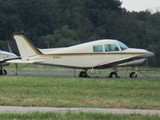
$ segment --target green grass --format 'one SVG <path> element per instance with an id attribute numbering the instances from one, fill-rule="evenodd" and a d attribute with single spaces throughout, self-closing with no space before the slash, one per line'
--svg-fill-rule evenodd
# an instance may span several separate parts
<path id="1" fill-rule="evenodd" d="M 106 108 L 129 108 L 152 109 L 160 109 L 160 79 L 123 79 L 95 78 L 78 78 L 66 77 L 68 78 L 60 77 L 56 77 L 42 76 L 38 77 L 28 76 L 29 77 L 23 76 L 0 76 L 0 105 L 23 106 L 43 106 L 66 107 L 83 107 Z"/>
<path id="2" fill-rule="evenodd" d="M 41 120 L 39 119 L 44 120 L 159 120 L 160 118 L 160 116 L 156 115 L 148 115 L 132 114 L 125 114 L 127 115 L 123 114 L 124 115 L 116 114 L 111 114 L 95 113 L 73 113 L 69 112 L 64 114 L 60 113 L 54 113 L 50 112 L 44 113 L 36 112 L 31 113 L 20 114 L 14 113 L 1 113 L 0 116 L 1 120 L 11 119 L 16 120 L 28 119 L 33 120 Z"/>

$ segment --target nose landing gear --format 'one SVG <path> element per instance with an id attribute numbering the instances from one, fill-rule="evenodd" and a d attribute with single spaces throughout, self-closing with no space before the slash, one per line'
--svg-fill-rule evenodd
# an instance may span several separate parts
<path id="1" fill-rule="evenodd" d="M 129 76 L 131 78 L 137 78 L 137 70 L 138 70 L 137 66 L 132 66 L 133 71 L 134 71 L 136 72 L 131 72 Z"/>
<path id="2" fill-rule="evenodd" d="M 129 76 L 131 77 L 129 78 L 137 78 L 137 72 L 131 72 Z"/>

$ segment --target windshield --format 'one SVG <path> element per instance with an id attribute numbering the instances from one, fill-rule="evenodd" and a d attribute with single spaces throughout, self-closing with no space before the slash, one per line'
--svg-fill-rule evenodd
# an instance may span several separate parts
<path id="1" fill-rule="evenodd" d="M 117 41 L 122 51 L 123 50 L 128 49 L 128 47 L 123 43 L 119 41 Z"/>

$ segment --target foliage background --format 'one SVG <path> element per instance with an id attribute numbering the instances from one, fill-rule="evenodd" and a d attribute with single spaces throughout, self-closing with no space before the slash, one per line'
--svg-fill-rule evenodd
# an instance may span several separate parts
<path id="1" fill-rule="evenodd" d="M 150 59 L 149 60 L 149 66 L 160 66 L 160 52 L 159 48 L 160 44 L 159 37 L 160 39 L 160 12 L 152 13 L 150 11 L 132 12 L 127 11 L 126 9 L 121 7 L 122 2 L 121 4 L 120 0 L 56 0 L 28 0 L 24 1 L 20 0 L 0 0 L 0 48 L 4 50 L 8 50 L 7 45 L 9 43 L 16 54 L 18 53 L 16 46 L 12 38 L 12 34 L 23 30 L 25 33 L 37 47 L 41 48 L 54 47 L 63 47 L 73 45 L 80 43 L 106 38 L 117 39 L 125 43 L 130 47 L 142 48 L 147 49 L 155 53 L 155 57 Z"/>

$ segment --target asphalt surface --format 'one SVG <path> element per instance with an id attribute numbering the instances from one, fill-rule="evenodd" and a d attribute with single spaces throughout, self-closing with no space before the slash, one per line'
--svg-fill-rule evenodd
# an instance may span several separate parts
<path id="1" fill-rule="evenodd" d="M 78 71 L 76 74 L 72 73 L 70 73 L 60 72 L 52 73 L 48 72 L 50 73 L 44 72 L 18 72 L 18 76 L 49 76 L 64 77 L 78 77 L 78 73 L 79 75 Z M 108 78 L 108 74 L 90 74 L 88 75 L 92 78 Z M 146 79 L 151 78 L 160 78 L 160 75 L 147 75 L 150 77 L 145 76 L 141 74 L 140 75 L 139 73 L 137 78 L 141 78 L 144 79 L 148 78 Z M 118 74 L 120 78 L 129 78 L 129 74 Z M 8 73 L 8 75 L 13 76 L 11 75 L 15 76 L 17 74 L 15 73 Z"/>
<path id="2" fill-rule="evenodd" d="M 18 71 L 18 75 L 23 76 L 48 76 L 65 77 L 78 77 L 79 74 L 81 70 L 78 70 L 74 71 L 73 69 L 61 68 L 56 68 L 52 69 L 52 68 L 47 69 L 43 68 L 25 68 L 22 70 Z M 102 73 L 98 74 L 94 74 L 94 72 L 90 72 L 92 71 L 90 69 L 88 75 L 92 78 L 105 78 L 109 76 L 109 73 L 112 71 L 108 72 L 107 70 L 94 70 L 95 71 L 101 72 L 102 71 Z M 152 71 L 149 75 L 148 75 L 146 71 L 145 71 L 141 73 L 139 71 L 138 74 L 138 78 L 160 78 L 160 74 L 159 74 L 160 72 L 155 71 L 155 72 Z M 118 73 L 118 76 L 120 76 L 120 78 L 129 78 L 129 75 L 131 71 L 129 70 L 130 71 L 126 71 L 122 70 L 124 71 L 120 73 Z M 7 75 L 16 75 L 15 69 L 9 70 Z M 158 74 L 151 74 L 153 73 L 157 73 Z M 141 74 L 144 73 L 146 74 Z M 23 71 L 24 70 L 26 71 Z"/>
<path id="3" fill-rule="evenodd" d="M 10 106 L 0 106 L 0 113 L 20 113 L 37 112 L 54 112 L 61 113 L 72 112 L 77 113 L 82 112 L 99 113 L 105 113 L 122 114 L 147 114 L 151 115 L 155 114 L 160 115 L 160 110 L 148 110 L 132 109 L 113 109 L 97 108 L 64 108 L 48 107 L 26 107 Z"/>

